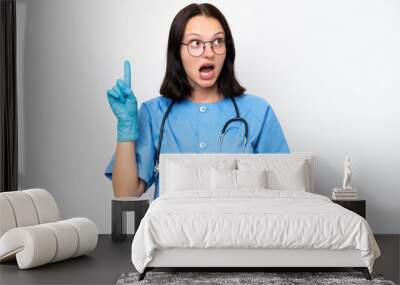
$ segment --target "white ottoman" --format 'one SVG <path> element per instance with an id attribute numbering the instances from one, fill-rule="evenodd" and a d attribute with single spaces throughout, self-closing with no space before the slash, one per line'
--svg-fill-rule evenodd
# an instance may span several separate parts
<path id="1" fill-rule="evenodd" d="M 81 217 L 64 220 L 60 220 L 58 207 L 53 197 L 48 191 L 39 188 L 20 191 L 4 192 L 0 194 L 0 262 L 16 259 L 20 269 L 27 269 L 49 263 L 60 261 L 69 258 L 83 255 L 95 249 L 98 239 L 98 233 L 96 225 L 89 219 Z"/>

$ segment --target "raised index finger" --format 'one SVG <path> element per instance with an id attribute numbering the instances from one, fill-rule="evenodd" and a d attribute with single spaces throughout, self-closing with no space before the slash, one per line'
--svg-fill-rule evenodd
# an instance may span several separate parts
<path id="1" fill-rule="evenodd" d="M 131 87 L 131 68 L 130 64 L 128 60 L 125 60 L 124 65 L 124 80 L 129 87 Z"/>

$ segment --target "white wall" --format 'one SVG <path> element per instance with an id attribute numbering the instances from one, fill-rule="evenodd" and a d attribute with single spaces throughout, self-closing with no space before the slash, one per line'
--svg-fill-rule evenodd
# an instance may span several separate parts
<path id="1" fill-rule="evenodd" d="M 400 108 L 400 1 L 349 0 L 331 1 L 307 0 L 261 1 L 212 1 L 225 15 L 231 27 L 236 44 L 237 54 L 236 68 L 238 77 L 249 93 L 264 97 L 274 108 L 282 125 L 292 151 L 313 151 L 317 159 L 317 193 L 329 195 L 332 188 L 341 185 L 344 158 L 348 153 L 352 156 L 354 165 L 353 184 L 367 201 L 367 218 L 375 233 L 400 233 L 400 185 L 399 178 Z M 103 171 L 116 146 L 116 120 L 108 104 L 105 93 L 123 73 L 123 60 L 128 58 L 132 62 L 133 89 L 140 103 L 157 95 L 165 69 L 165 57 L 169 27 L 175 14 L 191 1 L 115 1 L 17 0 L 18 36 L 19 161 L 20 189 L 42 187 L 54 194 L 64 218 L 84 216 L 94 220 L 101 233 L 110 233 L 110 201 L 113 196 L 111 182 L 103 176 Z"/>

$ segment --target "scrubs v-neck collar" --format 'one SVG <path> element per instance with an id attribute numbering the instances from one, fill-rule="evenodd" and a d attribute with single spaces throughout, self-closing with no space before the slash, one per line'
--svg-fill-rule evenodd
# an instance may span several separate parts
<path id="1" fill-rule="evenodd" d="M 183 101 L 186 104 L 193 107 L 197 108 L 202 106 L 206 106 L 207 108 L 211 108 L 211 109 L 215 107 L 221 106 L 227 100 L 229 100 L 230 99 L 226 96 L 223 97 L 223 98 L 217 101 L 213 102 L 194 102 L 187 98 L 184 98 Z"/>

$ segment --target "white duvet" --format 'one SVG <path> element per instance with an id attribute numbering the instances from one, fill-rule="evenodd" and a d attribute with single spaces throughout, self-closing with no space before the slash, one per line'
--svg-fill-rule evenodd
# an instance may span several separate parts
<path id="1" fill-rule="evenodd" d="M 238 191 L 219 191 L 218 193 L 191 191 L 170 192 L 163 195 L 152 202 L 133 239 L 131 257 L 135 267 L 140 273 L 152 259 L 154 250 L 173 247 L 184 248 L 301 248 L 332 249 L 359 249 L 367 267 L 372 272 L 374 260 L 380 256 L 380 252 L 367 221 L 360 216 L 334 203 L 328 198 L 324 196 L 307 192 L 253 189 L 242 190 Z"/>

